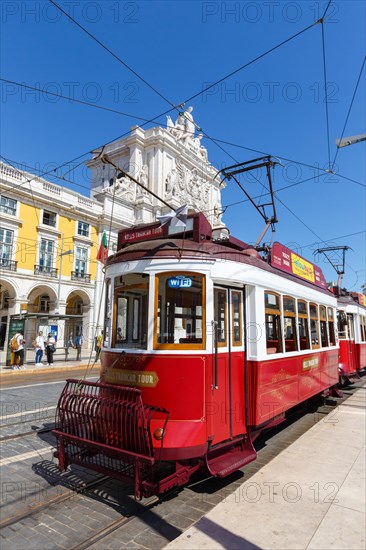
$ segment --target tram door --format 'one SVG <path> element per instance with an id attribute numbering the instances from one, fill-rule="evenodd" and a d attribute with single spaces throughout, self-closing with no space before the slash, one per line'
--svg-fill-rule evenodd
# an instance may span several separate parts
<path id="1" fill-rule="evenodd" d="M 245 433 L 244 396 L 244 347 L 243 324 L 243 293 L 241 289 L 214 287 L 214 319 L 212 323 L 213 331 L 213 358 L 211 404 L 211 412 L 207 417 L 210 431 L 214 437 L 213 444 L 226 440 L 237 435 Z"/>
<path id="2" fill-rule="evenodd" d="M 347 326 L 346 324 L 347 332 L 347 347 L 348 361 L 350 372 L 356 371 L 356 367 L 355 344 L 355 337 L 354 320 L 354 316 L 351 314 L 347 314 Z"/>

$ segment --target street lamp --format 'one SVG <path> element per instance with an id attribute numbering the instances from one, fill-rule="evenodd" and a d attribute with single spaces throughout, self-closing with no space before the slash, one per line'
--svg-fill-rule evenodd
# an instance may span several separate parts
<path id="1" fill-rule="evenodd" d="M 74 250 L 67 250 L 69 251 L 62 252 L 59 254 L 60 260 L 59 271 L 58 286 L 57 297 L 56 310 L 56 314 L 60 313 L 59 309 L 60 295 L 61 286 L 62 268 L 62 257 L 68 255 L 73 254 Z"/>
<path id="2" fill-rule="evenodd" d="M 350 137 L 346 137 L 341 139 L 337 139 L 336 142 L 337 148 L 340 148 L 358 143 L 366 140 L 366 136 L 365 134 L 361 134 L 361 135 L 352 136 Z"/>

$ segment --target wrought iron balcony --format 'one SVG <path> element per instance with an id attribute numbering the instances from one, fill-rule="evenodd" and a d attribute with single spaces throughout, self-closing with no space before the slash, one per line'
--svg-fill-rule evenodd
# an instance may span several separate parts
<path id="1" fill-rule="evenodd" d="M 47 276 L 56 278 L 58 270 L 55 268 L 47 266 L 39 265 L 35 265 L 34 268 L 34 274 L 41 274 Z"/>
<path id="2" fill-rule="evenodd" d="M 6 258 L 1 258 L 0 265 L 1 269 L 11 271 L 17 271 L 17 261 L 10 260 Z"/>
<path id="3" fill-rule="evenodd" d="M 92 275 L 81 272 L 76 271 L 72 271 L 71 274 L 71 280 L 76 280 L 85 282 L 90 283 L 90 280 L 91 276 Z"/>

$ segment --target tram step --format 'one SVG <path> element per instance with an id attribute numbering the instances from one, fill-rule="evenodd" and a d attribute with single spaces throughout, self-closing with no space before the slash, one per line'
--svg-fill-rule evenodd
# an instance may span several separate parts
<path id="1" fill-rule="evenodd" d="M 226 453 L 223 448 L 221 454 L 212 458 L 208 457 L 206 461 L 206 465 L 212 476 L 225 477 L 235 471 L 256 459 L 256 452 L 249 438 L 246 442 L 241 442 L 233 446 L 228 447 Z"/>

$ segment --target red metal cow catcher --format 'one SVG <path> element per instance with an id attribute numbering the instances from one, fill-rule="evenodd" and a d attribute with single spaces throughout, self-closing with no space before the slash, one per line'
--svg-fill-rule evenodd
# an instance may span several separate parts
<path id="1" fill-rule="evenodd" d="M 328 291 L 321 270 L 297 254 L 276 242 L 268 261 L 256 249 L 223 232 L 214 232 L 202 213 L 188 217 L 185 234 L 169 235 L 169 227 L 152 224 L 119 232 L 118 252 L 109 258 L 106 265 L 105 341 L 102 355 L 101 382 L 95 383 L 68 379 L 58 404 L 56 430 L 59 462 L 62 469 L 74 463 L 120 478 L 134 480 L 136 498 L 157 494 L 186 483 L 197 469 L 204 467 L 213 475 L 224 477 L 257 458 L 252 442 L 262 430 L 280 422 L 289 409 L 317 394 L 336 387 L 339 377 L 339 344 L 337 326 L 337 297 Z M 352 314 L 362 328 L 358 334 L 360 350 L 366 346 L 366 308 L 353 302 L 356 309 Z M 365 354 L 360 351 L 356 369 L 365 367 Z"/>

